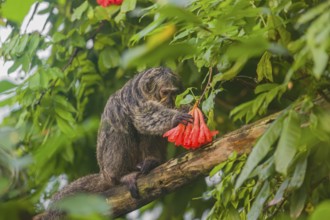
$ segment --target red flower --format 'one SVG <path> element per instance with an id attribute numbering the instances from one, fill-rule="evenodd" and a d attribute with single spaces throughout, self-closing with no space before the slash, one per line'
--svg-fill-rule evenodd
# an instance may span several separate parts
<path id="1" fill-rule="evenodd" d="M 121 5 L 123 1 L 124 0 L 97 0 L 97 3 L 103 7 L 106 7 L 110 5 Z"/>
<path id="2" fill-rule="evenodd" d="M 166 132 L 162 137 L 167 137 L 169 142 L 173 142 L 176 146 L 180 145 L 187 149 L 195 149 L 212 141 L 212 137 L 216 135 L 219 131 L 210 131 L 205 123 L 203 115 L 200 109 L 196 106 L 188 113 L 193 116 L 194 120 L 193 124 L 189 123 L 186 125 L 180 124 L 176 127 Z"/>
<path id="3" fill-rule="evenodd" d="M 186 146 L 190 146 L 191 144 L 191 142 L 190 135 L 193 128 L 193 126 L 190 122 L 186 127 L 185 129 L 184 136 L 184 142 L 182 146 L 188 149 L 189 149 L 189 147 L 187 148 Z"/>
<path id="4" fill-rule="evenodd" d="M 191 140 L 191 144 L 185 147 L 197 148 L 199 145 L 198 139 L 200 130 L 199 123 L 199 116 L 197 110 L 196 112 L 197 107 L 193 109 L 193 112 L 194 124 L 191 132 L 189 138 Z"/>
<path id="5" fill-rule="evenodd" d="M 205 123 L 202 112 L 197 107 L 196 111 L 198 112 L 200 121 L 200 129 L 199 140 L 198 138 L 199 143 L 208 143 L 212 141 L 212 137 L 219 133 L 217 132 L 219 131 L 210 131 L 206 124 Z"/>

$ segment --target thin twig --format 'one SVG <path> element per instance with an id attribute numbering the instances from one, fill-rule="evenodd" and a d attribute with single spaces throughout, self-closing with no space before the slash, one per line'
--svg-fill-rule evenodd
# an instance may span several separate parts
<path id="1" fill-rule="evenodd" d="M 25 29 L 24 33 L 28 32 L 27 31 L 27 29 L 29 25 L 34 17 L 35 13 L 36 15 L 37 9 L 40 3 L 38 1 L 35 5 L 35 6 L 32 13 L 31 17 L 30 17 Z"/>
<path id="2" fill-rule="evenodd" d="M 206 85 L 202 94 L 198 100 L 196 101 L 195 106 L 198 106 L 208 90 L 209 90 L 211 86 L 212 72 L 212 67 L 209 67 L 209 74 L 208 81 Z"/>
<path id="3" fill-rule="evenodd" d="M 76 47 L 75 48 L 68 61 L 65 66 L 63 66 L 61 70 L 62 70 L 63 73 L 72 63 L 74 59 L 77 55 L 80 50 L 80 48 Z"/>

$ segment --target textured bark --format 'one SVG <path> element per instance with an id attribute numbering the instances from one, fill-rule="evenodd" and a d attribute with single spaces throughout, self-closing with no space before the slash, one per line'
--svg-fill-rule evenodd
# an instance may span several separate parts
<path id="1" fill-rule="evenodd" d="M 139 199 L 133 199 L 125 186 L 117 186 L 112 188 L 103 194 L 107 198 L 107 202 L 111 205 L 113 217 L 117 217 L 134 210 L 164 195 L 169 193 L 182 186 L 189 183 L 195 179 L 202 175 L 207 175 L 212 168 L 218 164 L 224 161 L 235 151 L 239 154 L 249 153 L 257 139 L 264 133 L 270 123 L 277 117 L 279 113 L 277 113 L 254 123 L 243 127 L 235 131 L 229 133 L 220 138 L 216 139 L 213 143 L 203 147 L 197 150 L 188 152 L 163 164 L 151 171 L 148 175 L 138 178 L 137 183 L 141 198 Z"/>

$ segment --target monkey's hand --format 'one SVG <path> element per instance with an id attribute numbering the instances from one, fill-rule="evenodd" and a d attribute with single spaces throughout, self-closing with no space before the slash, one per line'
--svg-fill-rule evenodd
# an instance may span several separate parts
<path id="1" fill-rule="evenodd" d="M 152 101 L 148 101 L 143 103 L 139 106 L 133 109 L 131 114 L 134 126 L 141 134 L 154 135 L 163 135 L 167 131 L 175 127 L 180 123 L 184 124 L 193 123 L 193 117 L 187 113 L 184 113 L 174 109 L 167 108 L 159 103 Z"/>
<path id="2" fill-rule="evenodd" d="M 180 123 L 184 125 L 187 125 L 189 123 L 193 123 L 193 116 L 187 113 L 178 112 L 174 117 L 173 120 L 173 127 L 175 127 Z"/>

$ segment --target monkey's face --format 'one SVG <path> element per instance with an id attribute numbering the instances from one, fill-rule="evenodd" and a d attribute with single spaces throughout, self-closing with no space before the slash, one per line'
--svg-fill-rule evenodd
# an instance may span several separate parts
<path id="1" fill-rule="evenodd" d="M 141 82 L 143 85 L 141 86 L 143 93 L 147 95 L 152 99 L 159 102 L 163 105 L 172 109 L 175 105 L 175 99 L 178 94 L 182 92 L 182 86 L 181 81 L 178 75 L 173 73 L 172 71 L 167 68 L 161 67 L 156 68 L 152 68 L 144 72 Z"/>
<path id="2" fill-rule="evenodd" d="M 167 107 L 172 108 L 174 108 L 175 104 L 175 100 L 177 95 L 180 93 L 180 89 L 175 87 L 162 87 L 164 88 L 160 88 L 159 93 L 160 100 L 159 100 L 161 104 L 162 104 Z"/>

